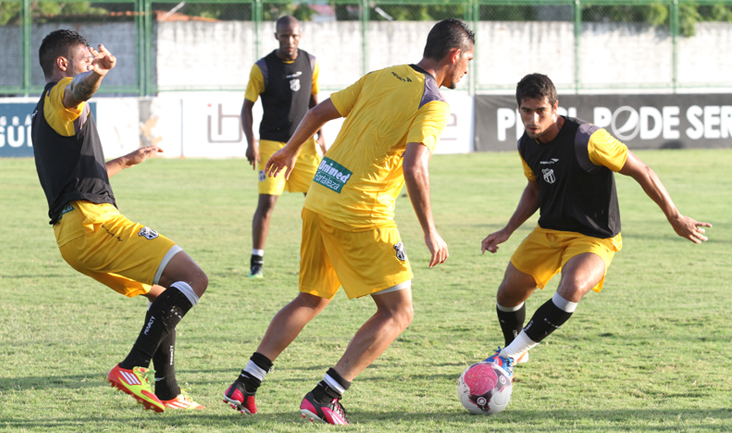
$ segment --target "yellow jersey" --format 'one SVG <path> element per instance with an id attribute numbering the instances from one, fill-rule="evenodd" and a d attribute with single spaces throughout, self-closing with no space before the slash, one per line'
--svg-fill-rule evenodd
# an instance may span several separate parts
<path id="1" fill-rule="evenodd" d="M 304 206 L 309 209 L 328 218 L 358 229 L 383 225 L 393 225 L 395 201 L 404 185 L 402 166 L 404 153 L 407 143 L 422 143 L 433 153 L 451 111 L 440 92 L 434 77 L 416 65 L 398 65 L 369 73 L 347 88 L 330 96 L 337 111 L 346 118 L 336 139 L 321 162 L 310 186 Z"/>

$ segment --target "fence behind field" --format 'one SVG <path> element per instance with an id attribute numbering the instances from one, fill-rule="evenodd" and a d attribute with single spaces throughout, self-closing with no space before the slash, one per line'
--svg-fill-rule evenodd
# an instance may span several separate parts
<path id="1" fill-rule="evenodd" d="M 370 0 L 337 0 L 307 3 L 226 0 L 188 1 L 115 0 L 102 2 L 0 1 L 0 94 L 18 96 L 40 93 L 44 82 L 38 63 L 37 50 L 44 36 L 56 28 L 76 28 L 93 44 L 102 42 L 119 58 L 119 70 L 109 76 L 100 92 L 146 96 L 165 91 L 244 90 L 250 68 L 257 59 L 276 48 L 273 20 L 287 12 L 301 19 L 303 31 L 301 47 L 317 56 L 321 66 L 321 88 L 334 91 L 351 83 L 366 72 L 393 64 L 419 61 L 427 33 L 435 21 L 451 17 L 465 20 L 477 32 L 476 52 L 470 75 L 459 87 L 472 93 L 510 92 L 522 75 L 536 71 L 550 75 L 562 92 L 712 92 L 732 89 L 732 55 L 732 0 L 666 0 L 656 1 L 634 0 Z"/>

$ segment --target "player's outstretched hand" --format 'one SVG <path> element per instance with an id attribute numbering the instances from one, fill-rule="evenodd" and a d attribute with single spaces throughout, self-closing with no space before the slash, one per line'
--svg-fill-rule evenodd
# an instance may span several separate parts
<path id="1" fill-rule="evenodd" d="M 504 229 L 503 229 L 489 235 L 482 241 L 481 246 L 483 255 L 487 251 L 492 253 L 496 253 L 499 249 L 498 245 L 508 240 L 511 234 Z"/>
<path id="2" fill-rule="evenodd" d="M 261 162 L 258 148 L 258 144 L 255 139 L 253 144 L 247 147 L 246 153 L 246 157 L 248 161 L 255 171 L 258 163 Z"/>
<path id="3" fill-rule="evenodd" d="M 94 58 L 86 69 L 96 72 L 99 76 L 104 76 L 112 69 L 116 66 L 116 57 L 109 52 L 103 44 L 99 44 L 98 50 L 90 46 L 89 49 Z"/>
<path id="4" fill-rule="evenodd" d="M 146 146 L 138 149 L 128 154 L 124 157 L 125 161 L 125 168 L 133 166 L 143 162 L 148 158 L 159 153 L 163 153 L 163 149 L 156 146 Z"/>
<path id="5" fill-rule="evenodd" d="M 670 220 L 670 222 L 676 233 L 681 237 L 688 239 L 693 242 L 698 244 L 709 239 L 704 235 L 705 231 L 703 227 L 713 227 L 710 223 L 697 221 L 692 218 L 684 216 L 679 214 L 677 218 Z"/>
<path id="6" fill-rule="evenodd" d="M 425 242 L 431 254 L 429 266 L 431 268 L 446 261 L 449 256 L 448 248 L 446 243 L 437 232 L 425 235 Z"/>
<path id="7" fill-rule="evenodd" d="M 295 165 L 297 153 L 292 154 L 287 146 L 286 146 L 273 154 L 267 162 L 265 168 L 267 175 L 271 177 L 276 177 L 285 168 L 285 179 L 288 179 Z"/>

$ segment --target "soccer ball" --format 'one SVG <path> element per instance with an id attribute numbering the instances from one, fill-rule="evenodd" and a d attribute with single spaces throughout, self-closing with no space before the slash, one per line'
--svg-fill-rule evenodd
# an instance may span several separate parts
<path id="1" fill-rule="evenodd" d="M 473 414 L 492 415 L 501 412 L 509 404 L 512 393 L 512 382 L 507 372 L 501 367 L 495 364 L 486 362 L 479 362 L 468 367 L 462 374 L 458 382 L 458 395 L 461 402 L 466 409 Z"/>

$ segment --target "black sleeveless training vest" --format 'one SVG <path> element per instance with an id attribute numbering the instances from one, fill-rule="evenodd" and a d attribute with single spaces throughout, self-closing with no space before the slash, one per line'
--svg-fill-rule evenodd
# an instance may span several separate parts
<path id="1" fill-rule="evenodd" d="M 621 228 L 614 174 L 608 167 L 593 165 L 589 160 L 588 145 L 590 137 L 599 127 L 578 119 L 565 117 L 564 125 L 555 139 L 549 143 L 540 143 L 524 134 L 518 142 L 518 148 L 521 156 L 534 173 L 539 186 L 540 212 L 539 226 L 547 229 L 576 232 L 589 236 L 600 238 L 610 238 L 620 233 Z"/>
<path id="2" fill-rule="evenodd" d="M 298 55 L 293 63 L 286 63 L 279 58 L 274 51 L 257 62 L 264 78 L 265 90 L 261 95 L 263 108 L 263 116 L 260 126 L 260 139 L 282 142 L 288 141 L 309 109 L 312 85 L 313 71 L 315 64 L 315 57 L 302 50 L 298 50 Z"/>
<path id="3" fill-rule="evenodd" d="M 111 186 L 108 178 L 104 156 L 93 116 L 88 103 L 84 104 L 83 112 L 74 123 L 76 134 L 67 138 L 59 134 L 47 123 L 44 114 L 44 104 L 46 96 L 57 83 L 48 83 L 33 113 L 32 130 L 32 137 L 35 162 L 40 182 L 46 196 L 49 208 L 50 223 L 55 224 L 60 219 L 62 209 L 67 203 L 77 200 L 85 200 L 95 203 L 110 203 L 116 205 Z"/>

